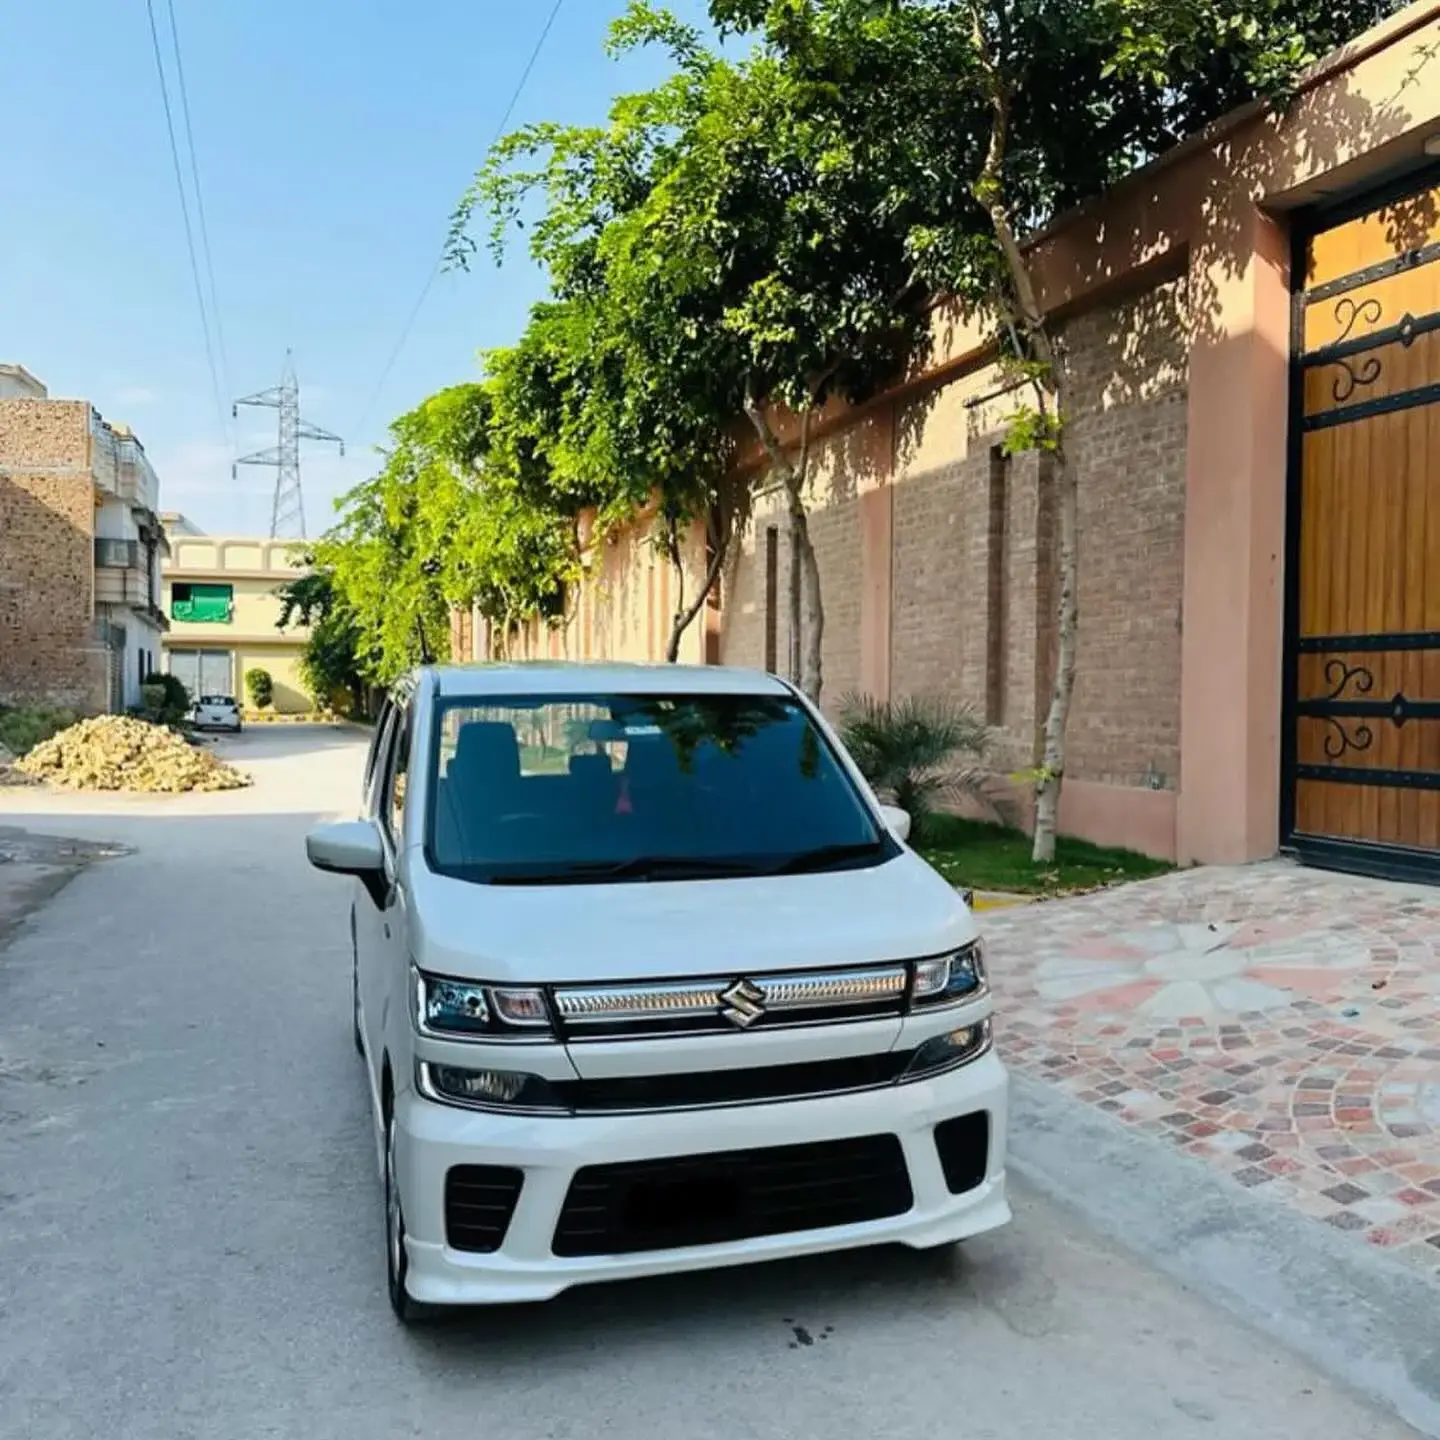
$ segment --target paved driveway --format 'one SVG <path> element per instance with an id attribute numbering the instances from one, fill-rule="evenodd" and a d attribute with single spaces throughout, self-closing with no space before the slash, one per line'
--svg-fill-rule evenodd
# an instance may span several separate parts
<path id="1" fill-rule="evenodd" d="M 396 1328 L 384 1303 L 379 1199 L 360 1073 L 350 1045 L 343 886 L 305 869 L 300 841 L 313 816 L 346 810 L 355 794 L 361 747 L 346 731 L 254 730 L 224 748 L 258 777 L 251 791 L 165 800 L 24 794 L 0 798 L 4 822 L 133 845 L 135 853 L 88 868 L 0 952 L 0 1435 L 6 1440 L 262 1440 L 390 1440 L 399 1436 L 592 1437 L 641 1431 L 673 1439 L 836 1435 L 1097 1436 L 1120 1440 L 1240 1433 L 1253 1440 L 1360 1434 L 1385 1440 L 1412 1432 L 1349 1396 L 1282 1348 L 1092 1233 L 1069 1209 L 1017 1184 L 1018 1224 L 952 1260 L 885 1252 L 578 1293 L 546 1308 L 468 1315 L 415 1335 Z"/>
<path id="2" fill-rule="evenodd" d="M 995 974 L 1004 1001 L 1006 1055 L 1013 1065 L 1207 1164 L 1246 1188 L 1396 1259 L 1430 1281 L 1440 1280 L 1440 890 L 1355 879 L 1277 862 L 1255 866 L 1196 870 L 1075 900 L 1002 912 L 989 918 Z"/>

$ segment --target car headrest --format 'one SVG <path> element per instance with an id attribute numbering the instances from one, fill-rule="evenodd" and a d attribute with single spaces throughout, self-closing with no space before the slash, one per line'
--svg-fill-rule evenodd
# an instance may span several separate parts
<path id="1" fill-rule="evenodd" d="M 520 758 L 518 741 L 513 726 L 505 722 L 475 721 L 462 726 L 458 735 L 455 755 L 451 762 L 449 774 L 463 776 L 468 782 L 481 781 L 491 783 L 519 778 L 520 772 Z"/>

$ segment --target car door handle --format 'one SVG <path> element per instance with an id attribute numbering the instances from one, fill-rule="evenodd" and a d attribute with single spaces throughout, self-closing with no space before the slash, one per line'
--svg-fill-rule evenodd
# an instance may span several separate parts
<path id="1" fill-rule="evenodd" d="M 383 931 L 385 939 L 389 940 L 391 937 L 391 929 L 388 922 L 383 922 Z"/>

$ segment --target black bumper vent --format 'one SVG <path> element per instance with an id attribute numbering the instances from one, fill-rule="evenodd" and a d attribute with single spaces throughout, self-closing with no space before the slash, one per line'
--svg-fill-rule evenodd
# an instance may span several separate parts
<path id="1" fill-rule="evenodd" d="M 957 1195 L 967 1193 L 982 1184 L 987 1174 L 990 1136 L 989 1112 L 981 1111 L 947 1120 L 936 1126 L 935 1141 L 946 1183 L 950 1192 Z"/>
<path id="2" fill-rule="evenodd" d="M 519 1169 L 487 1166 L 456 1166 L 447 1171 L 445 1187 L 445 1216 L 447 1243 L 454 1250 L 472 1253 L 495 1253 L 503 1243 L 514 1213 L 523 1183 L 523 1174 Z"/>
<path id="3" fill-rule="evenodd" d="M 904 1214 L 913 1207 L 913 1194 L 901 1144 L 892 1134 L 838 1141 L 588 1167 L 574 1176 L 552 1242 L 553 1254 L 564 1257 L 623 1254 L 719 1243 L 867 1222 Z"/>

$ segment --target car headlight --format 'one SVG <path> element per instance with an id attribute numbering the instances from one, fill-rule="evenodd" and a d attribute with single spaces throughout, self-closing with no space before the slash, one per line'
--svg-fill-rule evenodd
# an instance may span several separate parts
<path id="1" fill-rule="evenodd" d="M 414 1017 L 418 1029 L 423 1033 L 456 1038 L 536 1038 L 552 1030 L 544 991 L 531 987 L 505 987 L 429 975 L 413 969 Z"/>
<path id="2" fill-rule="evenodd" d="M 416 1061 L 416 1089 L 422 1096 L 435 1102 L 491 1111 L 568 1113 L 568 1108 L 551 1081 L 539 1076 L 496 1069 L 473 1069 Z"/>
<path id="3" fill-rule="evenodd" d="M 954 1030 L 926 1041 L 917 1048 L 901 1079 L 901 1083 L 924 1078 L 969 1063 L 989 1051 L 992 1043 L 992 1021 L 987 1019 L 976 1024 Z"/>
<path id="4" fill-rule="evenodd" d="M 926 1007 L 956 1003 L 973 998 L 984 991 L 987 983 L 982 942 L 977 940 L 949 955 L 921 961 L 915 964 L 911 996 L 915 1007 Z"/>

